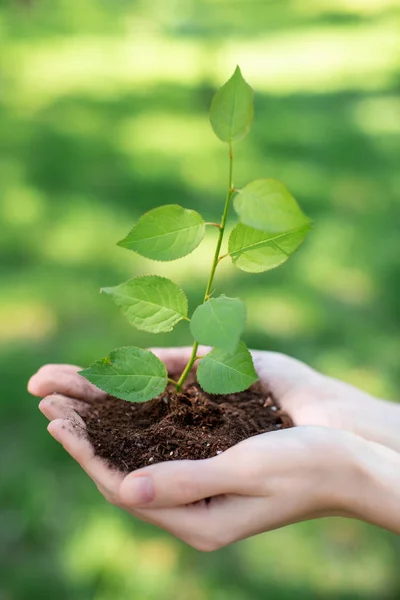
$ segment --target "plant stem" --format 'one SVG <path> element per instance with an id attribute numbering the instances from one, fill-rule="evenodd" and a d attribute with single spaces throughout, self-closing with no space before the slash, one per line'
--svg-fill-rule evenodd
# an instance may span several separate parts
<path id="1" fill-rule="evenodd" d="M 219 223 L 210 222 L 206 222 L 205 224 L 211 226 L 213 226 L 219 229 L 221 228 L 219 227 L 221 227 Z"/>
<path id="2" fill-rule="evenodd" d="M 199 344 L 195 341 L 193 345 L 191 356 L 185 368 L 176 385 L 176 388 L 178 392 L 180 391 L 196 359 L 197 350 Z"/>
<path id="3" fill-rule="evenodd" d="M 219 262 L 221 247 L 224 235 L 229 208 L 232 196 L 235 191 L 233 187 L 233 151 L 232 144 L 230 141 L 229 146 L 229 178 L 228 187 L 223 214 L 221 220 L 219 227 L 218 236 L 215 252 L 207 285 L 203 301 L 203 305 L 210 298 L 212 286 L 216 269 Z M 197 352 L 199 344 L 195 341 L 193 345 L 191 356 L 185 368 L 176 385 L 176 388 L 179 393 L 185 381 L 197 358 Z"/>

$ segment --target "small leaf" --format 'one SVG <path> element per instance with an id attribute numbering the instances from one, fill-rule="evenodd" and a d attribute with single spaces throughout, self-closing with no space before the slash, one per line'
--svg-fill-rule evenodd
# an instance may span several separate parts
<path id="1" fill-rule="evenodd" d="M 251 87 L 244 79 L 238 66 L 233 75 L 216 93 L 212 101 L 210 112 L 210 120 L 212 128 L 219 139 L 224 142 L 230 142 L 243 137 L 249 132 L 254 116 L 253 95 L 253 91 Z"/>
<path id="2" fill-rule="evenodd" d="M 244 328 L 246 316 L 246 311 L 244 303 L 240 300 L 236 298 L 229 298 L 222 295 L 218 298 L 212 298 L 196 309 L 191 319 L 190 328 L 192 334 L 195 340 L 201 344 L 217 347 L 231 352 L 237 347 L 242 332 Z"/>
<path id="3" fill-rule="evenodd" d="M 283 184 L 273 179 L 261 179 L 252 182 L 242 189 L 238 193 L 234 200 L 234 207 L 242 223 L 253 228 L 271 233 L 282 233 L 290 231 L 306 225 L 310 223 L 309 219 L 305 216 L 294 198 Z"/>
<path id="4" fill-rule="evenodd" d="M 136 347 L 124 347 L 112 351 L 109 356 L 96 362 L 88 368 L 78 372 L 83 376 L 102 390 L 111 395 L 126 400 L 138 402 L 143 402 L 151 399 L 163 392 L 167 384 L 167 371 L 165 366 L 152 352 Z"/>
<path id="5" fill-rule="evenodd" d="M 283 233 L 269 233 L 258 230 L 239 223 L 232 231 L 229 238 L 229 253 L 235 266 L 244 271 L 252 273 L 258 273 L 272 269 L 282 264 L 294 253 L 304 240 L 310 228 L 309 223 L 297 229 Z"/>
<path id="6" fill-rule="evenodd" d="M 187 316 L 188 308 L 187 298 L 182 289 L 169 279 L 157 276 L 144 276 L 131 279 L 126 282 L 114 287 L 103 288 L 102 291 L 112 296 L 115 303 L 122 308 L 122 312 L 130 323 L 139 329 L 153 333 L 168 332 L 182 319 Z"/>
<path id="7" fill-rule="evenodd" d="M 246 389 L 259 378 L 255 371 L 251 355 L 244 342 L 240 342 L 236 352 L 227 352 L 223 350 L 215 348 L 200 361 L 197 371 L 197 378 L 201 386 L 206 392 L 214 394 L 225 394 L 241 392 Z"/>
<path id="8" fill-rule="evenodd" d="M 195 211 L 183 208 L 177 205 L 166 205 L 150 210 L 141 217 L 127 236 L 118 245 L 138 253 L 150 259 L 162 261 L 171 261 L 182 257 L 193 251 L 203 239 L 205 231 L 205 224 L 200 214 Z"/>

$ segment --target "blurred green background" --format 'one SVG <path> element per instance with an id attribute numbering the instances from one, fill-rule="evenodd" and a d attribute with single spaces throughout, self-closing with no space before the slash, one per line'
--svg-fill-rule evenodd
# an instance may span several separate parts
<path id="1" fill-rule="evenodd" d="M 0 219 L 1 275 L 0 298 L 0 433 L 1 437 L 0 600 L 233 600 L 264 599 L 400 599 L 400 540 L 371 526 L 337 519 L 296 525 L 252 539 L 210 555 L 202 555 L 161 532 L 137 522 L 103 501 L 91 482 L 47 434 L 45 421 L 24 388 L 30 375 L 44 362 L 69 362 L 85 365 L 107 354 L 111 348 L 132 343 L 151 345 L 155 338 L 131 330 L 113 304 L 97 290 L 137 274 L 153 272 L 170 276 L 187 290 L 193 308 L 202 296 L 216 231 L 211 231 L 203 245 L 187 258 L 171 263 L 151 263 L 115 246 L 143 211 L 169 201 L 198 209 L 208 220 L 218 220 L 225 192 L 227 153 L 208 127 L 207 112 L 213 90 L 224 82 L 238 62 L 256 91 L 256 119 L 251 135 L 236 147 L 235 184 L 267 175 L 284 181 L 316 225 L 298 254 L 282 268 L 257 277 L 238 272 L 224 260 L 215 282 L 227 295 L 239 293 L 250 309 L 246 340 L 253 347 L 284 351 L 375 394 L 395 400 L 400 384 L 399 260 L 400 188 L 400 12 L 397 0 L 20 0 L 1 1 L 0 6 Z M 188 331 L 183 323 L 171 334 L 156 338 L 160 345 L 188 344 Z"/>

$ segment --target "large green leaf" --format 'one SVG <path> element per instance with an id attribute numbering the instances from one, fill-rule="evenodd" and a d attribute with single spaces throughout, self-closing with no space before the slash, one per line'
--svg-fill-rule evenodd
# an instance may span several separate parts
<path id="1" fill-rule="evenodd" d="M 230 142 L 243 137 L 247 134 L 251 126 L 254 117 L 253 94 L 253 90 L 244 79 L 238 66 L 233 75 L 216 93 L 213 99 L 210 111 L 210 121 L 213 129 L 218 138 L 225 142 Z"/>
<path id="2" fill-rule="evenodd" d="M 239 223 L 232 231 L 229 238 L 229 253 L 235 266 L 244 271 L 254 273 L 258 273 L 272 269 L 284 263 L 296 250 L 302 243 L 310 228 L 309 223 L 297 229 L 283 233 L 269 233 L 258 230 Z"/>
<path id="3" fill-rule="evenodd" d="M 240 299 L 221 296 L 218 298 L 212 298 L 196 309 L 191 319 L 190 326 L 191 332 L 195 340 L 201 344 L 213 346 L 229 351 L 233 351 L 237 346 L 242 332 L 244 328 L 246 317 L 246 311 L 244 303 Z"/>
<path id="4" fill-rule="evenodd" d="M 112 351 L 109 356 L 96 362 L 88 368 L 78 372 L 95 385 L 112 396 L 131 401 L 142 402 L 152 399 L 164 391 L 167 384 L 167 371 L 165 366 L 152 352 L 136 347 L 124 347 Z"/>
<path id="5" fill-rule="evenodd" d="M 251 355 L 244 343 L 240 342 L 238 347 L 233 353 L 215 348 L 200 361 L 197 371 L 197 378 L 201 386 L 206 392 L 214 394 L 226 394 L 239 392 L 245 390 L 259 378 L 255 371 Z"/>
<path id="6" fill-rule="evenodd" d="M 185 209 L 178 205 L 166 205 L 150 210 L 141 217 L 127 236 L 117 244 L 153 260 L 168 261 L 180 258 L 192 252 L 200 243 L 204 236 L 205 230 L 205 224 L 200 214 L 192 210 Z"/>
<path id="7" fill-rule="evenodd" d="M 130 323 L 139 329 L 154 333 L 166 332 L 171 331 L 176 323 L 187 316 L 188 308 L 187 298 L 182 289 L 169 279 L 152 275 L 134 278 L 117 286 L 103 288 L 102 291 L 110 295 L 116 304 L 122 308 L 122 312 Z"/>
<path id="8" fill-rule="evenodd" d="M 239 216 L 242 223 L 253 228 L 271 233 L 282 233 L 293 230 L 306 225 L 310 223 L 309 219 L 305 216 L 294 198 L 283 184 L 273 179 L 261 179 L 252 182 L 239 191 L 234 200 L 234 207 Z"/>

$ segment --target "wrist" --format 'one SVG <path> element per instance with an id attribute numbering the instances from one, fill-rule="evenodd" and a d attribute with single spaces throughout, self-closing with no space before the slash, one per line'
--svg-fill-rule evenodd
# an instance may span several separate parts
<path id="1" fill-rule="evenodd" d="M 322 436 L 317 455 L 314 449 L 314 456 L 318 457 L 314 464 L 316 479 L 316 493 L 314 497 L 314 505 L 312 513 L 313 517 L 332 516 L 342 516 L 352 518 L 362 518 L 360 500 L 365 492 L 360 490 L 366 489 L 370 484 L 370 474 L 372 469 L 366 469 L 364 458 L 370 450 L 370 446 L 376 446 L 370 442 L 353 433 L 341 430 L 325 429 L 320 428 L 314 432 Z M 310 474 L 306 479 L 310 480 Z"/>
<path id="2" fill-rule="evenodd" d="M 359 505 L 360 495 L 360 490 L 366 487 L 369 482 L 369 472 L 366 471 L 362 457 L 366 446 L 371 444 L 356 434 L 345 431 L 335 432 L 335 437 L 330 442 L 330 462 L 327 470 L 326 454 L 321 456 L 324 466 L 327 485 L 325 489 L 321 487 L 322 495 L 320 506 L 324 508 L 323 512 L 324 516 L 342 516 L 352 518 L 361 518 Z"/>
<path id="3" fill-rule="evenodd" d="M 348 469 L 351 477 L 351 484 L 343 495 L 344 508 L 347 515 L 382 527 L 400 534 L 400 454 L 382 445 L 359 438 L 349 459 Z"/>
<path id="4" fill-rule="evenodd" d="M 400 453 L 400 405 L 371 397 L 365 403 L 357 416 L 353 415 L 356 420 L 356 433 L 366 439 L 381 444 Z"/>

